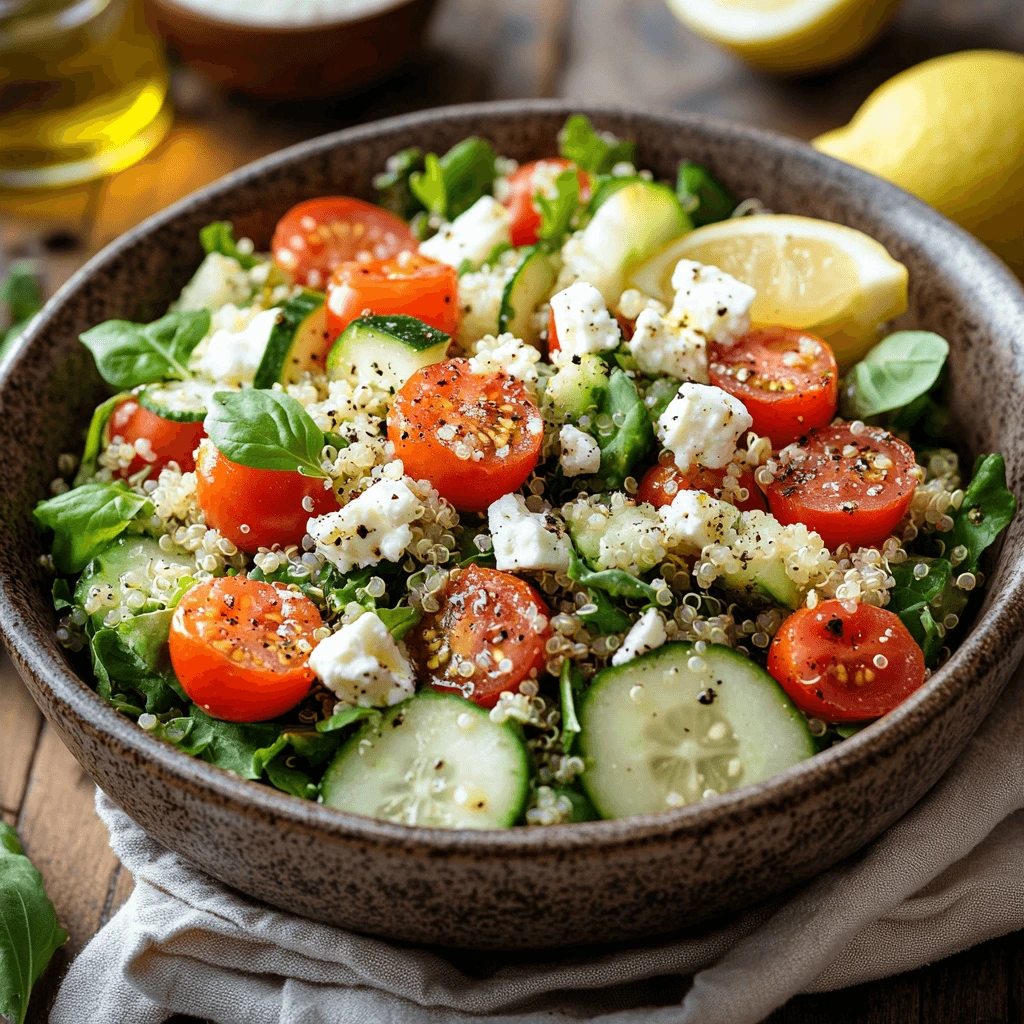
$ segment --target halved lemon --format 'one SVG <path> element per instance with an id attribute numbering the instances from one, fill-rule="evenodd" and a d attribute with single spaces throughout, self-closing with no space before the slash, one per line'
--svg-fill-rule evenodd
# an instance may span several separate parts
<path id="1" fill-rule="evenodd" d="M 672 242 L 630 274 L 629 285 L 668 304 L 672 302 L 671 276 L 676 263 L 683 258 L 718 267 L 758 290 L 751 314 L 754 325 L 779 325 L 807 330 L 830 342 L 842 370 L 854 364 L 880 339 L 880 326 L 907 310 L 907 268 L 892 258 L 881 243 L 856 230 L 826 221 L 792 215 L 760 215 L 732 219 L 700 228 Z"/>

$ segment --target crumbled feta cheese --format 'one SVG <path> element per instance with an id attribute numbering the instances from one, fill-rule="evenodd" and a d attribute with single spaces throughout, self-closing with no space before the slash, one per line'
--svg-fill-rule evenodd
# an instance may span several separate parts
<path id="1" fill-rule="evenodd" d="M 621 646 L 614 653 L 611 660 L 613 666 L 621 665 L 660 647 L 667 641 L 667 635 L 662 615 L 657 609 L 651 608 L 644 612 L 626 635 Z"/>
<path id="2" fill-rule="evenodd" d="M 675 266 L 671 283 L 676 295 L 668 317 L 683 326 L 704 334 L 709 340 L 723 344 L 730 344 L 750 330 L 750 310 L 756 296 L 756 290 L 715 267 L 684 259 Z"/>
<path id="3" fill-rule="evenodd" d="M 729 545 L 737 538 L 737 529 L 741 522 L 741 513 L 733 506 L 698 490 L 680 490 L 670 504 L 658 509 L 664 528 L 665 543 L 671 549 L 686 555 L 699 554 L 707 544 Z"/>
<path id="4" fill-rule="evenodd" d="M 404 479 L 396 480 L 384 479 L 374 484 L 339 510 L 308 520 L 307 531 L 316 543 L 317 550 L 342 572 L 378 564 L 383 559 L 398 562 L 412 540 L 410 525 L 420 513 L 420 500 Z"/>
<path id="5" fill-rule="evenodd" d="M 254 288 L 250 276 L 235 259 L 216 252 L 208 253 L 190 281 L 186 284 L 173 308 L 179 311 L 190 311 L 204 309 L 216 310 L 229 303 L 240 305 L 246 304 L 252 296 Z"/>
<path id="6" fill-rule="evenodd" d="M 617 321 L 609 312 L 600 291 L 590 283 L 578 281 L 550 298 L 559 347 L 551 359 L 559 366 L 577 356 L 615 349 L 620 344 L 621 336 Z"/>
<path id="7" fill-rule="evenodd" d="M 708 364 L 705 337 L 697 332 L 661 316 L 653 309 L 644 309 L 637 318 L 634 333 L 628 345 L 641 372 L 654 376 L 664 375 L 708 384 Z"/>
<path id="8" fill-rule="evenodd" d="M 636 289 L 626 289 L 619 299 L 617 310 L 622 316 L 629 320 L 636 320 L 644 310 L 651 310 L 660 316 L 664 316 L 667 311 L 665 305 L 658 300 L 648 296 Z"/>
<path id="9" fill-rule="evenodd" d="M 570 424 L 561 426 L 559 437 L 561 449 L 560 463 L 566 477 L 595 474 L 600 470 L 601 452 L 599 444 L 591 435 Z"/>
<path id="10" fill-rule="evenodd" d="M 474 270 L 484 264 L 494 249 L 501 244 L 510 244 L 510 220 L 506 208 L 490 196 L 484 196 L 452 222 L 443 225 L 436 235 L 420 244 L 419 251 L 425 255 L 460 269 L 467 263 Z"/>
<path id="11" fill-rule="evenodd" d="M 515 274 L 516 262 L 511 260 L 507 261 L 503 258 L 496 266 L 464 274 L 460 277 L 458 287 L 458 301 L 461 315 L 456 341 L 463 350 L 469 352 L 473 350 L 473 345 L 486 335 L 494 335 L 497 331 L 502 300 L 506 286 Z"/>
<path id="12" fill-rule="evenodd" d="M 734 456 L 738 439 L 750 429 L 753 421 L 742 402 L 718 387 L 696 383 L 683 383 L 677 393 L 658 420 L 658 436 L 664 446 L 672 451 L 678 468 L 687 473 L 693 464 L 715 469 L 726 467 Z"/>
<path id="13" fill-rule="evenodd" d="M 217 330 L 206 342 L 201 355 L 196 363 L 197 371 L 220 383 L 228 385 L 241 385 L 252 381 L 262 359 L 272 332 L 280 314 L 280 309 L 274 308 L 258 312 L 241 331 Z"/>
<path id="14" fill-rule="evenodd" d="M 536 363 L 540 360 L 540 352 L 508 332 L 496 337 L 492 335 L 485 336 L 475 345 L 475 354 L 469 360 L 472 373 L 487 374 L 502 371 L 530 385 L 536 385 L 539 375 Z"/>
<path id="15" fill-rule="evenodd" d="M 569 540 L 559 531 L 557 521 L 550 514 L 529 512 L 523 497 L 517 494 L 508 494 L 489 505 L 487 514 L 497 568 L 504 571 L 522 569 L 555 571 L 569 567 Z"/>
<path id="16" fill-rule="evenodd" d="M 415 678 L 412 666 L 380 618 L 374 612 L 366 612 L 354 621 L 345 625 L 317 645 L 310 654 L 308 664 L 325 686 L 333 692 L 343 704 L 362 707 L 382 707 L 394 705 L 413 695 L 415 688 Z"/>

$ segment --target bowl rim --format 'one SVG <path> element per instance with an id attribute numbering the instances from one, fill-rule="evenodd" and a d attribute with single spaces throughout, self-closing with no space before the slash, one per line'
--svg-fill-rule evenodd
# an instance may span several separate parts
<path id="1" fill-rule="evenodd" d="M 240 33 L 259 37 L 264 40 L 273 37 L 296 38 L 322 31 L 327 31 L 359 25 L 391 14 L 404 7 L 424 0 L 360 0 L 359 9 L 350 15 L 299 24 L 271 23 L 256 21 L 232 21 L 192 6 L 185 0 L 151 0 L 154 5 L 197 20 L 209 28 L 236 34 Z"/>
<path id="2" fill-rule="evenodd" d="M 8 652 L 23 674 L 44 687 L 76 718 L 78 727 L 115 742 L 136 760 L 136 770 L 155 771 L 198 796 L 305 834 L 327 834 L 340 841 L 389 847 L 412 856 L 528 856 L 532 858 L 602 856 L 622 847 L 700 836 L 757 816 L 768 809 L 780 810 L 828 790 L 925 729 L 964 696 L 973 678 L 999 669 L 1012 651 L 1007 645 L 989 640 L 1024 633 L 1024 558 L 1015 555 L 997 589 L 989 587 L 973 627 L 947 663 L 896 710 L 844 741 L 764 781 L 681 808 L 618 819 L 506 830 L 453 830 L 396 824 L 327 807 L 233 775 L 158 740 L 105 702 L 65 661 L 60 652 L 20 627 L 23 617 L 0 565 L 0 632 Z M 99 270 L 152 232 L 185 212 L 294 161 L 439 122 L 476 121 L 489 116 L 508 119 L 583 113 L 593 118 L 620 117 L 656 123 L 668 130 L 689 128 L 767 147 L 776 155 L 814 165 L 841 189 L 867 190 L 902 209 L 899 233 L 911 243 L 937 231 L 957 244 L 960 278 L 968 281 L 971 270 L 982 270 L 991 290 L 1016 303 L 1019 322 L 1024 323 L 1024 290 L 1008 268 L 978 241 L 914 196 L 875 176 L 819 152 L 804 143 L 765 130 L 692 113 L 614 104 L 535 99 L 451 105 L 375 121 L 314 138 L 261 158 L 188 195 L 124 233 L 91 258 L 53 296 L 0 364 L 0 409 L 15 365 L 58 315 L 65 301 Z"/>

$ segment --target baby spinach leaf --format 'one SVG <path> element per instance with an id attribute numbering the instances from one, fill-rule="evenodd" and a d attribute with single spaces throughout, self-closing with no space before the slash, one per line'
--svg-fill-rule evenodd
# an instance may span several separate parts
<path id="1" fill-rule="evenodd" d="M 635 143 L 619 139 L 609 132 L 599 132 L 594 129 L 590 121 L 585 115 L 577 114 L 569 118 L 559 134 L 559 146 L 561 155 L 583 169 L 594 174 L 608 173 L 617 164 L 624 162 L 634 163 Z"/>
<path id="2" fill-rule="evenodd" d="M 43 302 L 42 293 L 33 262 L 29 260 L 19 260 L 11 264 L 7 277 L 0 287 L 0 304 L 6 304 L 8 308 L 8 321 L 10 325 L 7 329 L 0 329 L 0 357 L 4 354 L 14 341 L 26 328 L 37 312 L 42 308 Z"/>
<path id="3" fill-rule="evenodd" d="M 928 392 L 936 383 L 948 355 L 949 347 L 945 339 L 934 333 L 925 331 L 902 331 L 891 335 L 877 345 L 853 368 L 850 378 L 851 390 L 848 397 L 852 413 L 862 419 L 904 407 Z"/>
<path id="4" fill-rule="evenodd" d="M 375 610 L 377 615 L 389 630 L 396 641 L 401 640 L 418 622 L 421 616 L 418 609 L 408 606 L 399 606 L 394 608 L 379 608 Z"/>
<path id="5" fill-rule="evenodd" d="M 609 595 L 601 590 L 588 590 L 590 603 L 594 606 L 594 610 L 589 612 L 577 612 L 580 618 L 591 632 L 601 635 L 624 632 L 631 627 L 631 619 L 627 613 L 616 606 Z"/>
<path id="6" fill-rule="evenodd" d="M 496 175 L 495 164 L 496 154 L 489 142 L 471 136 L 457 144 L 442 157 L 429 152 L 424 159 L 424 171 L 412 171 L 409 176 L 409 187 L 413 195 L 428 211 L 453 220 L 472 206 L 476 201 L 489 192 Z"/>
<path id="7" fill-rule="evenodd" d="M 923 651 L 927 664 L 934 666 L 943 642 L 932 609 L 932 602 L 942 595 L 949 594 L 950 598 L 954 598 L 952 583 L 952 567 L 948 559 L 910 558 L 903 562 L 889 566 L 896 583 L 890 594 L 888 610 L 896 613 Z M 922 578 L 914 573 L 918 565 L 926 565 L 929 573 Z M 943 609 L 940 617 L 945 618 L 947 611 Z"/>
<path id="8" fill-rule="evenodd" d="M 204 250 L 207 254 L 214 252 L 235 259 L 243 269 L 248 270 L 259 264 L 260 260 L 251 253 L 244 253 L 240 251 L 234 237 L 234 231 L 232 223 L 228 221 L 218 221 L 207 225 L 199 231 L 200 240 Z"/>
<path id="9" fill-rule="evenodd" d="M 27 859 L 13 827 L 0 821 L 0 1013 L 13 1024 L 21 1024 L 25 1021 L 32 987 L 48 964 L 54 952 L 67 941 L 68 936 L 58 922 L 53 906 L 45 892 L 40 874 Z"/>
<path id="10" fill-rule="evenodd" d="M 96 471 L 98 457 L 104 446 L 104 431 L 114 408 L 124 399 L 130 395 L 126 392 L 121 392 L 108 399 L 97 407 L 92 416 L 88 430 L 80 466 L 75 478 L 76 485 L 83 483 L 91 477 Z"/>
<path id="11" fill-rule="evenodd" d="M 562 742 L 564 753 L 569 754 L 575 740 L 581 729 L 576 712 L 576 700 L 582 697 L 586 689 L 586 684 L 580 671 L 573 661 L 567 658 L 563 661 L 559 682 L 561 715 L 562 721 Z"/>
<path id="12" fill-rule="evenodd" d="M 268 760 L 267 751 L 280 741 L 282 726 L 272 723 L 232 723 L 211 717 L 196 705 L 192 705 L 188 714 L 193 724 L 186 738 L 178 744 L 183 751 L 216 766 L 233 772 L 245 779 L 259 779 Z"/>
<path id="13" fill-rule="evenodd" d="M 653 587 L 622 569 L 611 569 L 596 571 L 590 570 L 572 547 L 570 546 L 568 575 L 570 579 L 580 583 L 592 590 L 600 590 L 616 597 L 654 602 L 656 597 Z"/>
<path id="14" fill-rule="evenodd" d="M 676 193 L 684 210 L 688 213 L 694 225 L 698 227 L 728 219 L 738 205 L 737 197 L 703 166 L 692 162 L 682 162 L 679 167 L 677 179 Z"/>
<path id="15" fill-rule="evenodd" d="M 268 781 L 277 789 L 301 799 L 316 800 L 319 794 L 319 786 L 308 773 L 300 769 L 289 765 L 279 757 L 266 765 L 265 772 Z"/>
<path id="16" fill-rule="evenodd" d="M 343 729 L 356 722 L 373 718 L 379 718 L 381 713 L 378 709 L 366 707 L 354 707 L 337 705 L 331 718 L 318 722 L 316 728 L 320 733 L 332 733 Z"/>
<path id="17" fill-rule="evenodd" d="M 375 176 L 373 180 L 373 186 L 377 193 L 377 204 L 407 221 L 411 220 L 424 207 L 410 189 L 410 176 L 415 172 L 421 172 L 424 168 L 424 159 L 422 151 L 417 147 L 410 147 L 395 154 L 387 160 L 385 171 Z"/>
<path id="18" fill-rule="evenodd" d="M 1001 454 L 992 454 L 978 458 L 973 475 L 960 508 L 953 516 L 954 526 L 946 541 L 947 551 L 957 545 L 966 546 L 969 557 L 960 567 L 960 572 L 973 572 L 977 570 L 982 553 L 993 544 L 1013 519 L 1017 510 L 1016 498 L 1006 487 L 1005 463 Z"/>
<path id="19" fill-rule="evenodd" d="M 622 369 L 614 369 L 611 374 L 607 390 L 602 394 L 601 411 L 612 418 L 614 428 L 611 433 L 603 436 L 599 433 L 596 439 L 602 450 L 599 474 L 606 486 L 612 489 L 621 488 L 627 476 L 647 456 L 654 444 L 655 438 L 654 430 L 644 402 L 639 396 L 634 382 Z"/>
<path id="20" fill-rule="evenodd" d="M 125 530 L 129 523 L 138 516 L 147 517 L 153 515 L 153 505 L 145 498 L 132 491 L 122 482 L 85 484 L 37 504 L 32 516 L 38 527 L 54 531 L 52 554 L 57 572 L 65 574 L 77 573 L 97 554 Z"/>
<path id="21" fill-rule="evenodd" d="M 72 591 L 69 582 L 63 578 L 58 578 L 54 580 L 51 592 L 54 608 L 58 613 L 75 607 Z"/>
<path id="22" fill-rule="evenodd" d="M 172 312 L 148 325 L 119 320 L 106 321 L 81 334 L 80 339 L 93 355 L 99 372 L 109 385 L 125 389 L 168 378 L 189 379 L 191 375 L 187 367 L 189 356 L 210 328 L 210 311 L 202 310 Z"/>
<path id="23" fill-rule="evenodd" d="M 241 465 L 259 469 L 297 472 L 310 477 L 327 478 L 320 464 L 325 436 L 298 401 L 281 391 L 247 389 L 239 392 L 218 392 L 213 395 L 204 425 L 210 439 L 225 458 Z"/>
<path id="24" fill-rule="evenodd" d="M 541 192 L 535 193 L 533 200 L 541 214 L 541 221 L 538 231 L 538 238 L 552 245 L 558 245 L 571 228 L 572 221 L 580 206 L 580 194 L 578 177 L 575 170 L 568 169 L 558 175 L 554 183 L 557 194 L 555 198 L 549 198 Z"/>

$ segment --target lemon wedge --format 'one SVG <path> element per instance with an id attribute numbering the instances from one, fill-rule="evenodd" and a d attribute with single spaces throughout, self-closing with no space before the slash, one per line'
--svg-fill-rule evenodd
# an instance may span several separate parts
<path id="1" fill-rule="evenodd" d="M 631 273 L 629 285 L 668 304 L 672 302 L 671 276 L 676 263 L 683 258 L 718 267 L 758 290 L 751 314 L 754 325 L 780 325 L 807 330 L 827 340 L 842 370 L 854 364 L 880 339 L 879 327 L 907 309 L 907 268 L 892 258 L 880 243 L 856 230 L 826 221 L 792 215 L 760 215 L 732 219 L 704 227 L 678 238 Z"/>
<path id="2" fill-rule="evenodd" d="M 667 0 L 679 19 L 695 32 L 729 49 L 742 59 L 763 70 L 785 74 L 802 74 L 838 65 L 863 49 L 876 37 L 898 10 L 901 0 Z"/>

